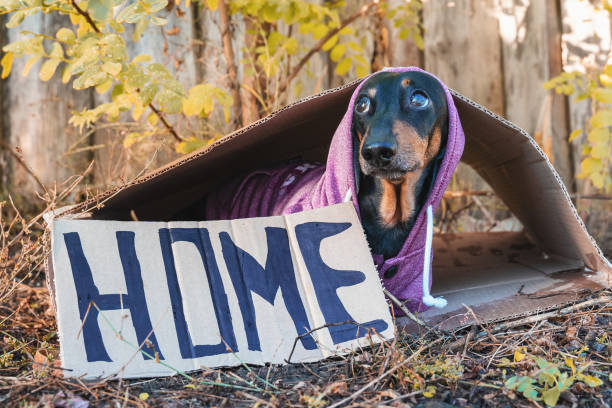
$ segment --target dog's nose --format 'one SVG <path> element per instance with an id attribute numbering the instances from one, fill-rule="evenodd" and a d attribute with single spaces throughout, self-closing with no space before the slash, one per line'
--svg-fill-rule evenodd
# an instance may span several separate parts
<path id="1" fill-rule="evenodd" d="M 363 146 L 362 151 L 362 155 L 365 160 L 372 165 L 378 167 L 384 167 L 390 164 L 392 160 L 396 153 L 396 148 L 393 144 L 382 142 L 377 142 L 375 143 L 367 144 Z"/>

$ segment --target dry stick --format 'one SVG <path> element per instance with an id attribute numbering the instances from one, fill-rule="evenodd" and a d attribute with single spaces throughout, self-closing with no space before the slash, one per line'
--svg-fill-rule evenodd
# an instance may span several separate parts
<path id="1" fill-rule="evenodd" d="M 420 348 L 414 353 L 408 357 L 403 361 L 394 367 L 388 370 L 387 371 L 368 383 L 357 391 L 344 399 L 333 404 L 328 408 L 335 408 L 348 402 L 351 401 L 360 395 L 369 388 L 371 387 L 409 362 L 414 358 L 421 354 L 422 352 L 444 340 L 444 337 L 439 337 L 439 338 Z"/>
<path id="2" fill-rule="evenodd" d="M 47 195 L 49 197 L 51 197 L 46 187 L 29 166 L 25 162 L 19 153 L 15 151 L 7 144 L 4 141 L 0 140 L 0 145 L 10 153 L 26 171 L 27 173 L 31 175 L 36 182 L 43 190 Z"/>
<path id="3" fill-rule="evenodd" d="M 307 336 L 312 334 L 312 333 L 321 329 L 349 324 L 352 324 L 358 326 L 358 328 L 362 328 L 360 324 L 353 320 L 348 321 L 332 323 L 327 323 L 321 326 L 315 328 L 295 337 L 294 343 L 289 356 L 285 361 L 285 362 L 289 364 L 292 356 L 294 352 L 298 341 Z"/>
<path id="4" fill-rule="evenodd" d="M 280 95 L 285 91 L 290 83 L 298 74 L 312 56 L 322 49 L 323 45 L 331 38 L 344 28 L 357 19 L 365 15 L 370 9 L 378 4 L 379 0 L 374 1 L 361 7 L 359 11 L 355 13 L 346 19 L 341 21 L 339 26 L 331 30 L 324 36 L 318 42 L 305 56 L 301 58 L 283 84 L 280 85 L 278 92 Z"/>
<path id="5" fill-rule="evenodd" d="M 228 74 L 232 96 L 234 103 L 234 108 L 236 113 L 235 118 L 240 128 L 243 125 L 241 117 L 242 107 L 240 92 L 240 86 L 238 80 L 237 70 L 231 37 L 229 15 L 227 5 L 225 0 L 219 0 L 218 5 L 223 50 L 228 70 Z"/>
<path id="6" fill-rule="evenodd" d="M 405 305 L 385 288 L 383 288 L 383 291 L 386 296 L 404 312 L 406 316 L 415 322 L 419 325 L 424 327 L 429 331 L 434 330 L 423 321 L 417 317 L 407 309 Z"/>
<path id="7" fill-rule="evenodd" d="M 167 121 L 162 113 L 150 102 L 148 106 L 160 120 L 169 132 L 176 140 L 180 142 L 184 140 Z M 77 4 L 75 0 L 71 0 L 71 4 L 78 14 L 84 17 L 90 26 L 96 33 L 101 34 L 101 30 L 97 26 L 91 17 L 88 11 L 81 9 Z"/>

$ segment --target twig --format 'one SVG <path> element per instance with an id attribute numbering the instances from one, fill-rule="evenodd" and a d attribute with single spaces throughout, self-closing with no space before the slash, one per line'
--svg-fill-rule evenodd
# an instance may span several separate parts
<path id="1" fill-rule="evenodd" d="M 424 327 L 429 331 L 434 330 L 422 320 L 417 317 L 407 309 L 405 305 L 385 288 L 382 289 L 384 293 L 392 302 L 398 306 L 405 315 L 419 325 Z"/>
<path id="2" fill-rule="evenodd" d="M 303 57 L 300 60 L 293 69 L 285 81 L 279 87 L 278 93 L 281 94 L 285 91 L 290 83 L 298 74 L 311 57 L 321 50 L 324 44 L 331 38 L 344 28 L 357 19 L 367 14 L 370 9 L 378 4 L 379 0 L 374 1 L 361 7 L 360 10 L 344 20 L 341 21 L 338 27 L 332 29 L 320 39 L 318 43 Z"/>
<path id="3" fill-rule="evenodd" d="M 238 77 L 230 30 L 230 24 L 228 8 L 225 0 L 219 0 L 218 5 L 220 24 L 222 42 L 224 55 L 228 71 L 229 83 L 234 104 L 235 120 L 241 128 L 243 124 L 241 116 L 242 106 L 240 92 L 240 85 L 238 81 Z"/>
<path id="4" fill-rule="evenodd" d="M 27 173 L 31 175 L 37 184 L 42 188 L 45 193 L 49 198 L 51 197 L 46 187 L 29 166 L 25 162 L 19 153 L 13 150 L 7 143 L 0 139 L 0 145 L 10 153 L 26 171 Z"/>
<path id="5" fill-rule="evenodd" d="M 148 106 L 160 120 L 169 132 L 176 140 L 180 142 L 184 140 L 182 137 L 180 137 L 173 127 L 173 126 L 169 124 L 163 114 L 150 102 Z M 77 4 L 75 0 L 71 0 L 71 5 L 79 14 L 85 18 L 87 22 L 90 26 L 96 33 L 101 34 L 101 30 L 97 26 L 88 11 L 81 9 Z"/>
<path id="6" fill-rule="evenodd" d="M 295 350 L 298 341 L 307 336 L 312 334 L 312 333 L 321 329 L 332 327 L 339 326 L 346 324 L 352 324 L 358 326 L 358 328 L 361 328 L 361 325 L 353 320 L 341 322 L 331 323 L 327 323 L 323 325 L 310 330 L 300 335 L 296 336 L 294 343 L 288 358 L 284 361 L 289 364 L 291 362 L 291 358 Z"/>
<path id="7" fill-rule="evenodd" d="M 360 395 L 369 388 L 374 385 L 406 364 L 419 355 L 424 351 L 428 349 L 442 341 L 445 337 L 439 337 L 439 338 L 425 345 L 420 348 L 414 353 L 405 359 L 400 363 L 387 371 L 368 383 L 357 391 L 349 396 L 329 406 L 329 408 L 335 408 L 344 404 L 354 399 Z"/>

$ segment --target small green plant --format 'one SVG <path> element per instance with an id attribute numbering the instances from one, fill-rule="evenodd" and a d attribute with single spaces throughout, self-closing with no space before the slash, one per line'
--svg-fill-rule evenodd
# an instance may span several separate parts
<path id="1" fill-rule="evenodd" d="M 524 397 L 532 401 L 542 401 L 549 406 L 555 406 L 562 392 L 569 389 L 575 382 L 581 382 L 590 387 L 596 387 L 602 384 L 602 381 L 597 377 L 585 374 L 583 373 L 588 367 L 588 363 L 577 369 L 572 358 L 565 358 L 564 363 L 555 363 L 549 362 L 540 357 L 526 355 L 530 358 L 537 364 L 538 370 L 528 376 L 513 376 L 508 379 L 505 384 L 506 388 L 523 394 Z M 571 373 L 566 370 L 571 370 Z"/>

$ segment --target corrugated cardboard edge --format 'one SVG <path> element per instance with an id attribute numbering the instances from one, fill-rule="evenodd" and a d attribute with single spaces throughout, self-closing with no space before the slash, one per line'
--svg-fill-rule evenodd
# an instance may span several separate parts
<path id="1" fill-rule="evenodd" d="M 604 284 L 608 287 L 612 286 L 612 264 L 604 255 L 594 238 L 591 236 L 572 201 L 569 193 L 563 181 L 546 154 L 532 137 L 525 131 L 511 122 L 503 118 L 484 107 L 455 91 L 451 90 L 453 97 L 467 103 L 477 110 L 495 119 L 500 123 L 516 132 L 524 137 L 537 152 L 545 162 L 549 170 L 556 180 L 558 187 L 563 195 L 567 209 L 572 213 L 581 230 L 582 234 L 589 240 L 601 263 L 602 267 L 600 268 L 596 265 L 591 264 L 592 260 L 583 258 L 588 267 L 594 270 L 599 270 L 607 273 L 607 280 Z"/>

